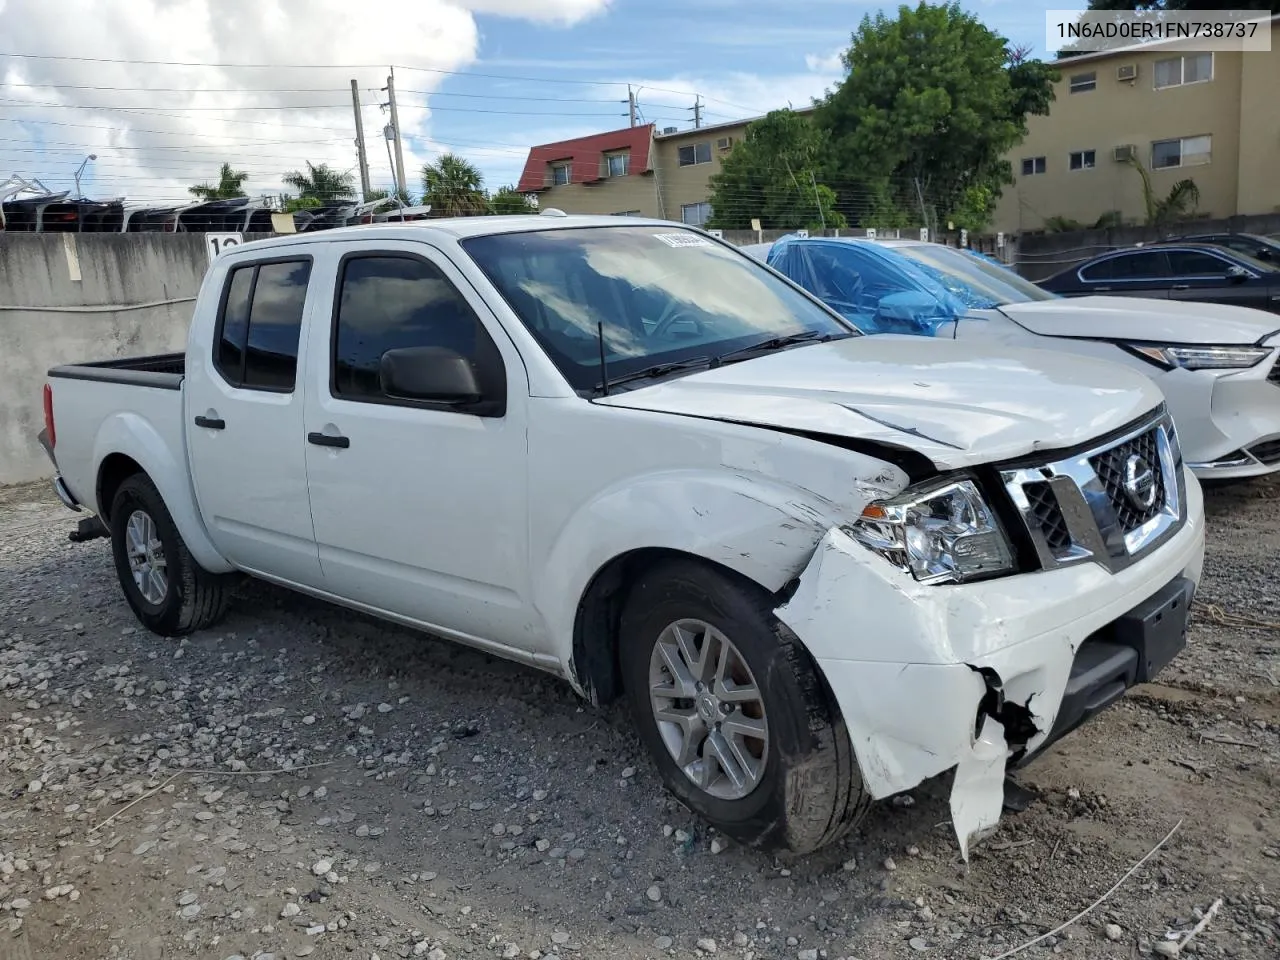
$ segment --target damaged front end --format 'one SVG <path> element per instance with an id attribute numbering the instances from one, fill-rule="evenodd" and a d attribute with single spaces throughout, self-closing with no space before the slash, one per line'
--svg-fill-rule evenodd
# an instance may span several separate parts
<path id="1" fill-rule="evenodd" d="M 954 769 L 950 806 L 956 835 L 963 856 L 993 831 L 1001 818 L 1007 772 L 1118 699 L 1130 685 L 1147 680 L 1183 647 L 1188 609 L 1203 555 L 1203 529 L 1186 527 L 1141 570 L 1132 567 L 1116 576 L 1094 564 L 972 582 L 931 582 L 917 578 L 841 527 L 828 530 L 777 616 L 808 646 L 837 699 L 856 753 L 865 789 L 876 799 L 885 799 Z"/>

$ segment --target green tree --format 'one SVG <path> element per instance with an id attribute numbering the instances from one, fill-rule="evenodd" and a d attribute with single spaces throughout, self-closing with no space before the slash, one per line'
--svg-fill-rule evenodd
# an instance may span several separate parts
<path id="1" fill-rule="evenodd" d="M 241 185 L 250 177 L 247 172 L 233 170 L 230 163 L 224 162 L 221 166 L 217 185 L 203 184 L 195 185 L 188 188 L 191 195 L 206 200 L 227 199 L 247 196 Z"/>
<path id="2" fill-rule="evenodd" d="M 423 204 L 430 204 L 433 212 L 443 216 L 469 216 L 486 214 L 489 209 L 489 201 L 484 191 L 483 176 L 475 165 L 454 153 L 444 153 L 433 163 L 425 164 L 422 173 L 424 194 L 422 200 Z"/>
<path id="3" fill-rule="evenodd" d="M 774 111 L 747 126 L 741 141 L 724 160 L 720 171 L 710 179 L 712 214 L 707 226 L 724 229 L 749 229 L 752 218 L 759 218 L 764 229 L 822 228 L 846 226 L 848 221 L 836 210 L 837 194 L 817 176 L 824 155 L 825 134 L 802 116 L 788 109 Z"/>
<path id="4" fill-rule="evenodd" d="M 353 175 L 348 172 L 340 172 L 323 163 L 316 165 L 306 161 L 306 172 L 291 171 L 282 176 L 282 182 L 296 189 L 301 200 L 316 200 L 322 202 L 352 198 L 354 194 Z"/>
<path id="5" fill-rule="evenodd" d="M 846 184 L 862 183 L 879 208 L 879 215 L 901 218 L 908 210 L 933 229 L 948 221 L 968 222 L 970 230 L 983 228 L 1004 185 L 1012 182 L 1012 170 L 1003 155 L 1025 136 L 1027 113 L 1048 113 L 1056 73 L 1050 66 L 1028 57 L 955 3 L 937 6 L 922 2 L 916 7 L 900 6 L 894 19 L 881 14 L 864 17 L 843 57 L 847 77 L 819 103 L 815 121 L 829 136 L 828 177 L 847 193 Z"/>
<path id="6" fill-rule="evenodd" d="M 502 186 L 490 197 L 490 208 L 492 213 L 500 215 L 515 214 L 536 214 L 538 209 L 528 196 L 517 191 L 514 186 Z"/>

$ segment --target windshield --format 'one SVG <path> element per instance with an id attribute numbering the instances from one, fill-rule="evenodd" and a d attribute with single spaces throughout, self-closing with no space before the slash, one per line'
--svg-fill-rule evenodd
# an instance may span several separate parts
<path id="1" fill-rule="evenodd" d="M 675 226 L 639 226 L 555 229 L 491 235 L 463 240 L 463 248 L 495 286 L 576 391 L 595 391 L 602 382 L 597 324 L 603 324 L 607 371 L 611 380 L 661 364 L 717 357 L 764 341 L 804 334 L 835 337 L 853 336 L 857 331 L 748 257 L 692 231 Z"/>
<path id="2" fill-rule="evenodd" d="M 1058 295 L 1045 290 L 1019 276 L 1011 270 L 961 250 L 936 244 L 910 244 L 891 248 L 896 252 L 910 258 L 932 275 L 954 295 L 965 301 L 967 306 L 979 309 L 988 309 L 1004 305 L 1039 300 L 1057 299 Z"/>

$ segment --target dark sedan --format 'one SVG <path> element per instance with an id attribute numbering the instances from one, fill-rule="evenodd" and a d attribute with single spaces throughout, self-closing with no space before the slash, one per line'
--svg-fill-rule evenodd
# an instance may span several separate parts
<path id="1" fill-rule="evenodd" d="M 1256 259 L 1280 265 L 1280 240 L 1265 236 L 1246 233 L 1204 233 L 1206 234 L 1184 235 L 1167 238 L 1158 242 L 1164 245 L 1171 244 L 1209 244 L 1226 248 Z"/>
<path id="2" fill-rule="evenodd" d="M 1066 296 L 1104 295 L 1214 302 L 1280 312 L 1280 271 L 1275 263 L 1264 262 L 1225 248 L 1207 244 L 1160 244 L 1115 251 L 1095 257 L 1039 282 L 1041 288 Z"/>

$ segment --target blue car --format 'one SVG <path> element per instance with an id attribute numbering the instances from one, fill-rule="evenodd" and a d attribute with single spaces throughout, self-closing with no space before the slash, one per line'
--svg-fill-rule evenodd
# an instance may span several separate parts
<path id="1" fill-rule="evenodd" d="M 954 337 L 957 324 L 976 310 L 993 309 L 1003 304 L 1057 298 L 991 258 L 963 250 L 917 241 L 873 241 L 850 238 L 805 238 L 790 236 L 777 240 L 769 250 L 766 262 L 819 298 L 867 333 L 890 333 Z"/>

